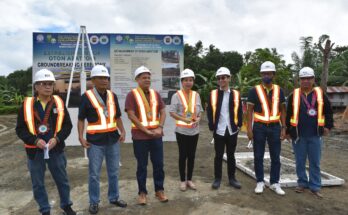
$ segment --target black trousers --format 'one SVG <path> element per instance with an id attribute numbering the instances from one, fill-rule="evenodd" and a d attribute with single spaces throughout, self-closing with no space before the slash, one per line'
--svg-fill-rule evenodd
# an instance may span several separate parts
<path id="1" fill-rule="evenodd" d="M 235 176 L 235 171 L 236 165 L 234 153 L 235 153 L 237 142 L 237 134 L 231 135 L 233 136 L 229 135 L 227 128 L 224 136 L 223 136 L 216 134 L 214 134 L 214 146 L 215 150 L 214 169 L 215 179 L 221 179 L 222 177 L 222 164 L 224 151 L 226 145 L 227 161 L 227 165 L 228 175 L 229 179 L 236 177 Z"/>
<path id="2" fill-rule="evenodd" d="M 195 154 L 198 140 L 199 134 L 193 136 L 185 135 L 175 132 L 179 150 L 179 164 L 180 180 L 183 182 L 187 180 L 192 180 L 192 175 L 194 167 Z M 187 166 L 187 178 L 186 175 L 186 164 Z"/>

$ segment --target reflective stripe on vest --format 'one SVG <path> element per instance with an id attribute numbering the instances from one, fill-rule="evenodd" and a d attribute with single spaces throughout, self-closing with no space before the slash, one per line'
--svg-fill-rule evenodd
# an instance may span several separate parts
<path id="1" fill-rule="evenodd" d="M 233 90 L 234 99 L 233 97 L 234 103 L 234 121 L 235 125 L 239 126 L 238 125 L 238 111 L 240 100 L 240 95 L 239 91 L 235 90 Z"/>
<path id="2" fill-rule="evenodd" d="M 239 91 L 235 90 L 232 90 L 233 94 L 234 108 L 233 112 L 234 114 L 234 121 L 235 125 L 238 125 L 238 111 L 240 100 L 240 95 Z M 218 90 L 216 89 L 211 91 L 211 102 L 213 118 L 213 123 L 215 123 L 215 119 L 217 106 L 218 94 Z"/>
<path id="3" fill-rule="evenodd" d="M 35 135 L 37 134 L 35 126 L 34 113 L 34 104 L 35 98 L 33 97 L 26 97 L 24 101 L 23 110 L 24 108 L 24 119 L 28 129 L 31 134 Z M 55 103 L 58 116 L 57 115 L 56 125 L 56 129 L 54 133 L 54 137 L 55 137 L 62 127 L 64 116 L 64 103 L 60 97 L 56 95 L 52 95 Z M 37 148 L 36 146 L 28 144 L 24 144 L 26 148 Z"/>
<path id="4" fill-rule="evenodd" d="M 298 88 L 294 90 L 293 95 L 292 108 L 293 106 L 293 114 L 290 119 L 290 124 L 295 127 L 298 125 L 299 112 L 300 106 L 300 88 Z"/>
<path id="5" fill-rule="evenodd" d="M 192 91 L 192 100 L 187 102 L 191 102 L 191 110 L 188 110 L 188 106 L 189 106 L 187 103 L 186 98 L 183 91 L 181 90 L 180 90 L 176 92 L 184 108 L 183 109 L 183 115 L 185 118 L 185 113 L 189 111 L 190 113 L 191 111 L 192 116 L 195 116 L 196 114 L 196 99 L 197 93 L 194 91 Z M 176 125 L 180 127 L 192 128 L 193 124 L 194 123 L 187 123 L 183 121 L 179 120 L 176 120 Z"/>
<path id="6" fill-rule="evenodd" d="M 300 108 L 300 103 L 301 93 L 300 88 L 298 88 L 294 90 L 293 95 L 293 101 L 292 105 L 293 109 L 293 114 L 290 119 L 290 124 L 295 127 L 298 125 Z M 322 89 L 320 87 L 316 87 L 313 89 L 316 94 L 317 98 L 317 102 L 318 108 L 317 110 L 318 126 L 324 126 L 325 124 L 325 118 L 323 114 L 323 110 L 324 102 Z"/>
<path id="7" fill-rule="evenodd" d="M 279 105 L 280 88 L 277 84 L 272 86 L 273 90 L 272 101 L 272 106 L 270 111 L 269 105 L 268 98 L 264 89 L 262 85 L 257 85 L 255 88 L 262 108 L 262 112 L 261 114 L 254 111 L 254 121 L 257 122 L 270 123 L 275 122 L 279 122 L 280 118 Z"/>
<path id="8" fill-rule="evenodd" d="M 64 103 L 62 99 L 58 96 L 57 95 L 53 95 L 54 100 L 56 105 L 56 108 L 58 116 L 57 117 L 56 128 L 54 136 L 56 136 L 57 133 L 61 130 L 63 122 L 64 116 L 65 115 L 64 112 Z"/>
<path id="9" fill-rule="evenodd" d="M 324 126 L 325 124 L 325 118 L 323 113 L 324 101 L 324 97 L 322 89 L 319 87 L 315 87 L 314 89 L 317 95 L 318 111 L 317 115 L 318 117 L 318 125 L 320 126 Z"/>
<path id="10" fill-rule="evenodd" d="M 133 89 L 132 92 L 137 103 L 139 116 L 139 120 L 144 127 L 147 128 L 157 128 L 159 124 L 158 111 L 157 112 L 158 107 L 158 103 L 155 91 L 152 89 L 149 90 L 150 96 L 150 101 L 149 103 L 152 115 L 151 119 L 148 120 L 145 108 L 145 105 L 140 94 L 137 89 Z M 132 125 L 132 129 L 137 129 L 137 128 L 133 122 Z"/>
<path id="11" fill-rule="evenodd" d="M 98 115 L 98 121 L 93 123 L 88 123 L 86 131 L 89 134 L 102 133 L 109 132 L 117 130 L 117 125 L 115 117 L 116 115 L 116 107 L 113 94 L 110 90 L 107 90 L 107 105 L 108 114 L 107 118 L 104 114 L 104 108 L 98 101 L 93 91 L 94 90 L 87 90 L 86 93 L 87 97 L 91 103 Z"/>
<path id="12" fill-rule="evenodd" d="M 216 89 L 214 90 L 212 90 L 211 93 L 211 100 L 212 114 L 213 122 L 215 125 L 215 119 L 217 104 L 218 94 L 218 90 Z"/>
<path id="13" fill-rule="evenodd" d="M 33 97 L 26 97 L 24 101 L 24 119 L 26 123 L 28 129 L 31 134 L 36 135 L 36 131 L 34 117 L 34 109 L 33 111 L 34 106 L 34 102 L 35 98 Z"/>

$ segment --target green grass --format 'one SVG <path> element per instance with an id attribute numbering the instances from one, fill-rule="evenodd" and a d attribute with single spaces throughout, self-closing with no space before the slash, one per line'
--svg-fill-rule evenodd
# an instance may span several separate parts
<path id="1" fill-rule="evenodd" d="M 18 112 L 18 108 L 19 110 L 20 106 L 14 105 L 10 106 L 1 106 L 0 109 L 0 115 L 13 114 L 17 114 Z"/>

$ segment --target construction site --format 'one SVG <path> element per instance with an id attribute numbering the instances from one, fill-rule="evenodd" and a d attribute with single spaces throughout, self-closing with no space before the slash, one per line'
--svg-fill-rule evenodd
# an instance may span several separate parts
<path id="1" fill-rule="evenodd" d="M 322 190 L 323 199 L 319 199 L 308 192 L 300 194 L 296 193 L 293 187 L 284 188 L 286 196 L 279 196 L 268 189 L 261 195 L 254 194 L 255 179 L 237 169 L 236 176 L 243 186 L 240 190 L 232 188 L 228 184 L 226 165 L 223 165 L 223 176 L 220 190 L 212 190 L 211 185 L 213 178 L 214 148 L 211 143 L 212 135 L 207 126 L 207 122 L 204 118 L 201 122 L 201 130 L 197 148 L 193 178 L 197 187 L 197 191 L 189 190 L 183 192 L 179 190 L 178 147 L 176 142 L 164 142 L 164 151 L 165 181 L 164 187 L 169 199 L 169 203 L 160 203 L 154 196 L 151 164 L 148 168 L 148 178 L 147 182 L 149 193 L 149 201 L 147 206 L 137 206 L 136 161 L 133 152 L 132 144 L 125 143 L 121 145 L 121 162 L 119 182 L 120 198 L 128 202 L 128 207 L 124 209 L 109 204 L 107 198 L 107 179 L 105 167 L 102 168 L 101 179 L 101 200 L 99 214 L 164 214 L 168 215 L 187 214 L 195 215 L 206 214 L 222 215 L 227 214 L 247 214 L 251 215 L 282 214 L 286 215 L 295 214 L 328 214 L 343 215 L 348 214 L 347 203 L 348 203 L 347 194 L 348 189 L 346 184 L 335 186 L 324 186 Z M 0 170 L 0 214 L 38 214 L 38 208 L 33 196 L 30 177 L 27 167 L 27 160 L 23 143 L 15 134 L 16 115 L 0 116 L 0 155 L 1 159 Z M 321 167 L 323 171 L 347 181 L 348 177 L 348 161 L 347 157 L 348 149 L 348 122 L 342 119 L 342 113 L 337 113 L 335 117 L 335 127 L 328 136 L 324 138 L 322 153 Z M 82 146 L 68 146 L 65 150 L 67 158 L 67 168 L 71 191 L 71 198 L 73 202 L 73 208 L 80 214 L 88 214 L 88 160 L 84 158 L 84 152 Z M 54 182 L 48 170 L 45 179 L 46 187 L 52 207 L 51 214 L 62 214 L 59 204 L 59 196 Z M 253 152 L 247 148 L 248 141 L 245 137 L 245 133 L 240 132 L 236 153 L 243 152 Z M 294 160 L 291 144 L 284 141 L 282 145 L 281 157 Z"/>

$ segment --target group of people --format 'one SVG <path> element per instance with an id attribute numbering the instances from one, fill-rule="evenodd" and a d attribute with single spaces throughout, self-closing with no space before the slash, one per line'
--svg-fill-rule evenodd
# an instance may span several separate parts
<path id="1" fill-rule="evenodd" d="M 257 181 L 255 193 L 260 194 L 265 188 L 263 164 L 266 140 L 268 144 L 271 159 L 270 182 L 270 189 L 280 195 L 285 194 L 279 183 L 280 175 L 280 162 L 281 140 L 287 138 L 292 140 L 296 163 L 296 171 L 298 178 L 298 186 L 295 191 L 301 193 L 308 188 L 316 197 L 321 197 L 320 161 L 322 140 L 322 135 L 326 135 L 333 126 L 333 118 L 329 100 L 319 87 L 314 87 L 315 76 L 313 69 L 306 67 L 299 71 L 300 85 L 288 98 L 287 107 L 283 90 L 272 82 L 276 72 L 275 64 L 267 60 L 261 66 L 260 73 L 263 82 L 249 90 L 247 106 L 247 136 L 253 143 L 255 172 Z M 69 215 L 75 215 L 70 197 L 70 189 L 66 168 L 67 161 L 64 152 L 65 140 L 70 134 L 72 127 L 71 119 L 62 99 L 53 93 L 55 78 L 52 72 L 46 69 L 42 69 L 34 74 L 34 86 L 35 96 L 25 98 L 18 114 L 16 130 L 18 137 L 24 141 L 28 159 L 28 167 L 32 182 L 34 197 L 42 214 L 50 214 L 50 207 L 44 182 L 45 170 L 47 165 L 57 186 L 60 198 L 60 207 Z M 96 65 L 91 71 L 91 79 L 94 87 L 82 94 L 77 123 L 79 140 L 82 146 L 87 149 L 89 161 L 88 187 L 89 195 L 89 213 L 94 214 L 98 213 L 100 200 L 100 171 L 105 157 L 108 179 L 108 197 L 109 203 L 122 208 L 127 207 L 127 203 L 120 199 L 118 183 L 119 171 L 120 145 L 125 139 L 125 130 L 121 116 L 121 111 L 116 94 L 109 90 L 109 72 L 103 65 Z M 166 117 L 165 105 L 159 93 L 151 87 L 151 71 L 144 66 L 135 69 L 134 76 L 138 86 L 126 95 L 125 110 L 130 120 L 134 154 L 137 161 L 138 204 L 146 206 L 148 192 L 146 186 L 148 159 L 149 155 L 153 168 L 153 180 L 156 198 L 161 202 L 169 202 L 164 192 L 163 137 L 163 128 Z M 214 164 L 214 178 L 212 189 L 219 189 L 222 178 L 222 165 L 223 155 L 226 147 L 228 184 L 237 189 L 241 189 L 241 184 L 236 178 L 236 162 L 234 156 L 237 144 L 237 137 L 243 123 L 243 112 L 240 92 L 230 87 L 231 74 L 228 68 L 220 67 L 216 73 L 218 88 L 210 92 L 206 108 L 209 130 L 213 132 L 215 153 Z M 180 73 L 181 89 L 172 96 L 169 112 L 176 122 L 175 133 L 179 151 L 179 167 L 180 181 L 179 188 L 182 192 L 188 189 L 197 190 L 196 185 L 192 182 L 196 149 L 200 130 L 199 126 L 203 110 L 199 93 L 192 90 L 196 76 L 192 70 L 186 69 Z M 309 161 L 309 180 L 306 173 L 306 162 L 307 156 Z"/>

